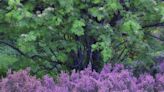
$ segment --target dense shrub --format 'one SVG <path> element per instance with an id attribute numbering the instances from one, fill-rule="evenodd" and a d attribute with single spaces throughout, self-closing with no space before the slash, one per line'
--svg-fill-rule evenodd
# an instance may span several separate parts
<path id="1" fill-rule="evenodd" d="M 36 78 L 29 75 L 29 71 L 28 70 L 24 70 L 19 72 L 14 72 L 13 74 L 9 73 L 7 77 L 1 80 L 3 81 L 0 83 L 1 92 L 40 92 L 40 91 L 42 88 L 41 82 L 37 79 Z"/>
<path id="2" fill-rule="evenodd" d="M 36 79 L 36 78 L 29 75 L 29 70 L 23 70 L 18 72 L 10 73 L 9 73 L 7 77 L 2 79 L 0 82 L 0 92 L 163 92 L 164 90 L 164 74 L 162 73 L 158 73 L 155 78 L 149 74 L 143 74 L 138 77 L 133 76 L 133 73 L 126 69 L 124 69 L 124 66 L 120 64 L 116 64 L 113 68 L 110 64 L 108 64 L 104 66 L 103 70 L 99 73 L 91 69 L 91 66 L 89 66 L 83 70 L 78 72 L 77 73 L 74 69 L 71 74 L 70 74 L 63 72 L 59 75 L 55 82 L 54 82 L 52 78 L 48 77 L 47 75 L 42 79 Z"/>

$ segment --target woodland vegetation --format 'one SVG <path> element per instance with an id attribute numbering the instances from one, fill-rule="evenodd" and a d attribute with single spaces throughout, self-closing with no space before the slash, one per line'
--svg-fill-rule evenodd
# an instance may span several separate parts
<path id="1" fill-rule="evenodd" d="M 164 91 L 164 15 L 164 4 L 163 0 L 0 0 L 0 76 L 4 78 L 0 78 L 0 92 L 117 92 L 160 92 Z M 10 74 L 6 72 L 10 70 Z M 119 84 L 117 80 L 121 80 Z M 131 87 L 128 85 L 134 85 Z"/>

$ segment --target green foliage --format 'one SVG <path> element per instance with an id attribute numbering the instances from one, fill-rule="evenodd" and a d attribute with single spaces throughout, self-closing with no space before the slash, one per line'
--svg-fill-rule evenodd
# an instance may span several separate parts
<path id="1" fill-rule="evenodd" d="M 18 60 L 14 54 L 18 54 L 15 52 L 10 48 L 6 46 L 2 45 L 0 45 L 0 53 L 1 51 L 0 56 L 0 76 L 5 74 L 8 70 L 9 67 L 10 69 L 9 65 L 10 66 L 15 62 Z"/>
<path id="2" fill-rule="evenodd" d="M 8 67 L 14 62 L 13 66 L 12 68 L 17 70 L 21 68 L 29 67 L 33 67 L 34 73 L 35 75 L 37 72 L 39 77 L 49 71 L 49 74 L 56 75 L 51 72 L 55 71 L 56 72 L 61 69 L 74 69 L 80 70 L 87 66 L 90 61 L 98 71 L 101 65 L 108 62 L 115 63 L 121 62 L 126 63 L 130 63 L 135 60 L 144 61 L 152 61 L 155 53 L 160 52 L 164 50 L 162 36 L 164 17 L 164 2 L 160 0 L 37 0 L 39 1 L 31 0 L 0 0 L 0 44 L 4 44 L 2 45 L 13 49 L 10 53 L 17 52 L 11 55 L 0 52 L 1 63 L 7 63 L 3 66 Z M 19 62 L 19 66 L 17 66 Z"/>
<path id="3" fill-rule="evenodd" d="M 76 35 L 79 36 L 84 35 L 84 31 L 83 26 L 84 28 L 85 24 L 83 21 L 76 20 L 73 22 L 72 29 L 70 31 Z"/>

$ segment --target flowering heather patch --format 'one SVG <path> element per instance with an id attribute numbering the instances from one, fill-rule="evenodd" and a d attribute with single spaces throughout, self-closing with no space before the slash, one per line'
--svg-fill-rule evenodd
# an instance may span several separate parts
<path id="1" fill-rule="evenodd" d="M 155 78 L 149 74 L 145 74 L 139 75 L 141 76 L 137 78 L 133 76 L 133 73 L 126 69 L 124 69 L 124 66 L 120 64 L 116 64 L 113 68 L 110 64 L 106 64 L 100 73 L 98 73 L 93 70 L 92 70 L 91 66 L 81 71 L 77 72 L 76 73 L 74 69 L 70 75 L 68 73 L 62 72 L 58 77 L 56 82 L 51 78 L 46 75 L 43 79 L 37 79 L 34 77 L 29 75 L 29 71 L 28 69 L 17 72 L 12 73 L 8 73 L 8 76 L 0 81 L 0 92 L 163 92 L 164 90 L 164 75 L 162 72 L 157 74 Z"/>
<path id="2" fill-rule="evenodd" d="M 164 73 L 164 60 L 159 64 L 159 68 L 160 72 Z"/>
<path id="3" fill-rule="evenodd" d="M 40 91 L 44 88 L 43 87 L 40 80 L 35 78 L 35 77 L 30 76 L 29 74 L 29 70 L 25 69 L 27 70 L 25 70 L 18 72 L 14 72 L 13 74 L 9 73 L 8 72 L 8 76 L 5 78 L 1 80 L 0 85 L 0 92 L 42 92 Z"/>

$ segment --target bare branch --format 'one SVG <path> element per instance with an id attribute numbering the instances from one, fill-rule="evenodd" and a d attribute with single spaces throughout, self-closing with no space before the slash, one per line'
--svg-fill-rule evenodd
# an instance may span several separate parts
<path id="1" fill-rule="evenodd" d="M 121 45 L 125 45 L 123 44 L 127 42 L 128 41 L 124 41 L 120 43 L 113 48 L 115 49 L 121 46 Z"/>
<path id="2" fill-rule="evenodd" d="M 147 25 L 143 26 L 142 28 L 146 28 L 155 27 L 164 27 L 164 22 L 160 23 L 158 23 Z"/>
<path id="3" fill-rule="evenodd" d="M 164 42 L 164 38 L 163 40 L 162 38 L 149 34 L 148 35 L 156 39 Z"/>
<path id="4" fill-rule="evenodd" d="M 26 57 L 29 57 L 19 49 L 13 45 L 6 41 L 2 40 L 0 40 L 0 44 L 3 44 L 8 46 L 12 48 L 22 55 Z"/>

